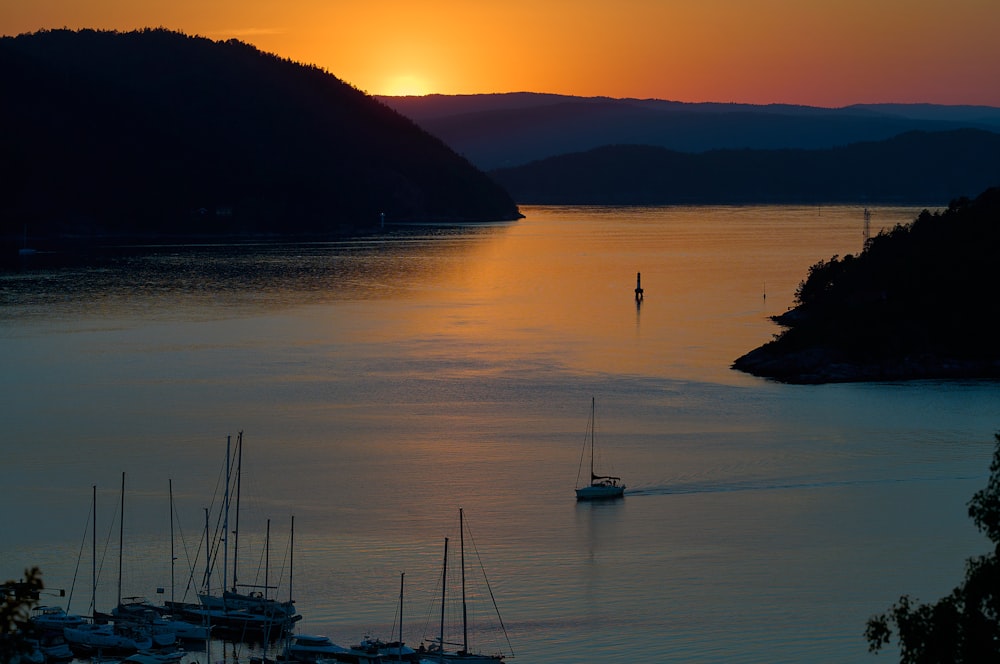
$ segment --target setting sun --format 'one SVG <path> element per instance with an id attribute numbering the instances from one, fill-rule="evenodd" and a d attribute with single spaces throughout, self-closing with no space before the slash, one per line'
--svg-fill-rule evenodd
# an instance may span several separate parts
<path id="1" fill-rule="evenodd" d="M 391 96 L 421 96 L 433 92 L 430 85 L 423 78 L 413 75 L 400 75 L 388 78 L 384 87 L 384 91 L 380 90 L 375 93 Z"/>

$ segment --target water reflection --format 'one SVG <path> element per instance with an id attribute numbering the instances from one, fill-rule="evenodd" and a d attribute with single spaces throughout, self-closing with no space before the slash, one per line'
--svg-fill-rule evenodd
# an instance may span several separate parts
<path id="1" fill-rule="evenodd" d="M 122 246 L 35 254 L 0 272 L 0 306 L 8 317 L 96 313 L 108 316 L 140 313 L 153 317 L 173 311 L 247 311 L 267 307 L 289 307 L 333 301 L 397 298 L 418 286 L 426 288 L 449 278 L 448 265 L 468 253 L 470 247 L 504 233 L 511 224 L 416 228 L 362 239 L 331 242 L 295 243 L 282 242 L 209 244 L 175 246 Z"/>
<path id="2" fill-rule="evenodd" d="M 519 662 L 640 661 L 866 661 L 863 622 L 905 591 L 929 598 L 946 594 L 983 541 L 966 517 L 965 503 L 985 479 L 1000 411 L 996 385 L 943 383 L 790 387 L 731 372 L 730 362 L 777 331 L 766 315 L 784 310 L 811 263 L 860 246 L 858 210 L 757 208 L 527 209 L 528 219 L 501 227 L 438 231 L 327 245 L 177 248 L 112 253 L 93 265 L 52 266 L 0 275 L 0 403 L 4 404 L 0 564 L 16 577 L 28 562 L 40 564 L 53 588 L 72 584 L 92 484 L 113 488 L 124 469 L 138 488 L 129 503 L 126 538 L 144 559 L 129 592 L 145 595 L 168 580 L 167 479 L 173 477 L 178 520 L 192 545 L 211 501 L 227 433 L 247 431 L 241 531 L 264 533 L 264 521 L 296 515 L 295 592 L 304 630 L 350 644 L 369 630 L 390 634 L 400 571 L 407 571 L 408 641 L 420 641 L 418 613 L 438 602 L 433 591 L 441 566 L 441 544 L 459 506 L 473 515 L 512 635 Z M 610 417 L 615 468 L 630 487 L 623 502 L 579 505 L 573 497 L 586 404 L 595 394 Z M 117 488 L 99 492 L 101 514 L 113 514 Z M 648 298 L 639 308 L 633 300 L 638 271 Z M 103 584 L 98 605 L 110 607 L 113 584 Z M 239 560 L 255 561 L 260 547 Z"/>

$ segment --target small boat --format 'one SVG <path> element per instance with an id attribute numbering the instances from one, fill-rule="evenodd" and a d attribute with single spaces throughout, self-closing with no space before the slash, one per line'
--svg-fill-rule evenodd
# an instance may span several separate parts
<path id="1" fill-rule="evenodd" d="M 386 642 L 379 638 L 366 634 L 359 644 L 352 647 L 353 651 L 360 651 L 381 657 L 383 662 L 419 662 L 420 658 L 416 650 L 405 645 L 402 640 Z M 405 573 L 401 573 L 400 580 L 399 607 L 398 615 L 399 633 L 401 640 L 403 629 L 403 605 Z"/>
<path id="2" fill-rule="evenodd" d="M 108 619 L 118 624 L 130 625 L 136 629 L 150 635 L 156 647 L 167 647 L 175 645 L 178 638 L 178 626 L 185 627 L 185 623 L 165 619 L 157 608 L 144 598 L 135 596 L 125 598 L 112 610 Z"/>
<path id="3" fill-rule="evenodd" d="M 66 627 L 74 627 L 86 623 L 85 619 L 79 615 L 66 613 L 62 608 L 51 606 L 40 606 L 33 609 L 33 613 L 30 619 L 35 628 L 44 632 L 53 632 L 62 634 L 62 630 Z"/>
<path id="4" fill-rule="evenodd" d="M 45 656 L 46 662 L 67 661 L 73 658 L 73 653 L 61 631 L 42 633 L 38 640 L 40 648 Z"/>
<path id="5" fill-rule="evenodd" d="M 578 501 L 614 499 L 623 497 L 626 486 L 621 481 L 620 477 L 596 474 L 594 468 L 596 420 L 595 415 L 595 399 L 592 397 L 592 407 L 588 425 L 588 440 L 585 445 L 589 443 L 590 451 L 590 484 L 580 487 L 578 474 L 578 485 L 576 489 L 576 497 Z"/>
<path id="6" fill-rule="evenodd" d="M 151 636 L 130 627 L 102 624 L 87 623 L 74 627 L 66 627 L 63 634 L 71 647 L 83 650 L 95 650 L 116 653 L 131 654 L 141 650 L 149 650 L 153 648 L 153 642 Z"/>
<path id="7" fill-rule="evenodd" d="M 348 652 L 348 649 L 333 643 L 329 637 L 318 635 L 294 634 L 290 643 L 286 646 L 284 654 L 286 660 L 301 662 L 314 662 L 318 659 L 336 659 L 337 655 Z"/>
<path id="8" fill-rule="evenodd" d="M 398 641 L 385 642 L 380 639 L 369 636 L 365 636 L 359 644 L 352 648 L 356 651 L 362 651 L 378 655 L 387 664 L 394 662 L 420 662 L 417 651 Z"/>
<path id="9" fill-rule="evenodd" d="M 134 664 L 177 664 L 186 654 L 184 650 L 173 650 L 171 651 L 142 651 L 131 654 L 122 661 Z"/>

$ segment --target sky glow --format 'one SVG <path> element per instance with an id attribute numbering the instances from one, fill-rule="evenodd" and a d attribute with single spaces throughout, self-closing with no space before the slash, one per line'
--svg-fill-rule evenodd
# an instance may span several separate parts
<path id="1" fill-rule="evenodd" d="M 830 107 L 880 102 L 1000 105 L 997 68 L 1000 63 L 1000 3 L 995 0 L 620 0 L 350 0 L 151 0 L 123 3 L 119 0 L 33 0 L 0 4 L 0 34 L 9 35 L 63 27 L 126 30 L 161 27 L 218 40 L 236 38 L 283 57 L 318 66 L 369 94 L 459 94 L 526 91 L 588 96 L 655 98 L 694 102 L 788 103 Z"/>

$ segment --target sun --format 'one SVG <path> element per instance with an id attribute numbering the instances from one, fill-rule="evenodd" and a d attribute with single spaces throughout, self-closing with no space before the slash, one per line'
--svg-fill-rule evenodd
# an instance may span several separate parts
<path id="1" fill-rule="evenodd" d="M 387 82 L 385 95 L 389 96 L 421 96 L 429 94 L 429 86 L 424 78 L 414 75 L 407 74 L 391 77 Z"/>

